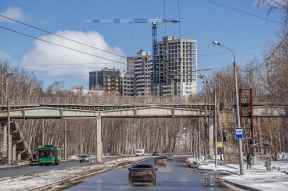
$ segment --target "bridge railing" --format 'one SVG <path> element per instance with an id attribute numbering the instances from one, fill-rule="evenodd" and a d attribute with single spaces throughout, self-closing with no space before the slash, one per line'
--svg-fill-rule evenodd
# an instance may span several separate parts
<path id="1" fill-rule="evenodd" d="M 194 103 L 204 104 L 204 99 L 205 98 L 196 96 L 192 97 L 193 96 L 187 97 L 170 96 L 148 97 L 125 97 L 121 96 L 117 97 L 86 97 L 80 96 L 82 97 L 11 97 L 10 99 L 10 103 L 13 104 L 20 104 L 18 105 L 25 104 L 181 104 L 185 103 L 187 104 L 191 103 L 196 104 Z M 3 105 L 7 103 L 5 100 L 3 103 Z"/>

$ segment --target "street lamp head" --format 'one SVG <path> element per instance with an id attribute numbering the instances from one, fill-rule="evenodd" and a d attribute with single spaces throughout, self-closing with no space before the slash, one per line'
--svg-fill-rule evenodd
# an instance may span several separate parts
<path id="1" fill-rule="evenodd" d="M 220 43 L 216 41 L 212 41 L 213 44 L 218 45 L 222 45 Z"/>

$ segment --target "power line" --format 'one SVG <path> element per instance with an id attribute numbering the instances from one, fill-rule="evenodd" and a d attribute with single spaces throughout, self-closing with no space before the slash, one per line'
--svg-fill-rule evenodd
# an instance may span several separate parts
<path id="1" fill-rule="evenodd" d="M 258 46 L 260 47 L 255 47 L 247 48 L 243 49 L 233 50 L 234 52 L 238 51 L 242 51 L 247 50 L 261 48 L 266 47 L 268 46 Z M 197 56 L 198 57 L 210 56 L 213 55 L 226 53 L 230 53 L 230 51 L 224 51 L 226 52 L 222 52 L 209 54 Z"/>
<path id="2" fill-rule="evenodd" d="M 266 20 L 267 21 L 269 21 L 283 25 L 285 24 L 283 23 L 281 23 L 277 21 L 272 20 L 256 15 L 243 11 L 227 6 L 219 3 L 213 2 L 215 1 L 205 0 L 207 1 L 214 4 L 230 9 L 235 11 L 239 12 L 255 17 Z"/>
<path id="3" fill-rule="evenodd" d="M 64 48 L 75 51 L 81 53 L 95 57 L 110 61 L 121 64 L 126 65 L 128 64 L 125 63 L 116 61 L 102 57 L 91 54 L 81 51 L 74 49 L 61 45 L 48 41 L 32 36 L 10 29 L 0 26 L 0 28 L 2 28 L 6 30 L 10 30 L 9 31 L 17 33 L 28 37 L 33 38 L 37 40 L 38 40 L 48 43 Z"/>
<path id="4" fill-rule="evenodd" d="M 259 68 L 265 64 L 274 54 L 278 49 L 284 41 L 288 35 L 288 33 L 287 33 L 279 44 L 276 48 L 266 60 L 265 58 L 265 61 L 261 64 L 253 69 L 246 71 L 242 70 L 237 67 L 237 70 L 244 72 L 250 72 L 255 70 Z"/>
<path id="5" fill-rule="evenodd" d="M 113 53 L 105 50 L 94 47 L 80 42 L 64 37 L 50 32 L 39 28 L 33 26 L 13 19 L 2 15 L 0 15 L 0 16 L 5 18 L 19 23 L 35 29 L 42 31 L 55 36 L 71 41 L 85 46 L 101 51 L 111 54 L 124 58 L 128 58 L 127 57 Z"/>

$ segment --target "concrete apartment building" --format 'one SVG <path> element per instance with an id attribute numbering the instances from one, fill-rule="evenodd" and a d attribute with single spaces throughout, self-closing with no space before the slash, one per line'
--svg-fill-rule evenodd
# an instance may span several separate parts
<path id="1" fill-rule="evenodd" d="M 178 95 L 187 96 L 197 93 L 197 41 L 195 40 L 182 39 L 178 39 L 173 36 L 165 36 L 162 41 L 158 42 L 157 68 L 158 84 L 158 96 Z M 135 89 L 134 87 L 135 96 L 143 96 L 152 95 L 152 83 L 151 79 L 152 69 L 152 64 L 153 62 L 151 53 L 140 50 L 140 52 L 137 52 L 137 56 L 127 58 L 128 68 L 128 72 L 133 72 L 135 75 Z"/>
<path id="2" fill-rule="evenodd" d="M 105 91 L 109 94 L 121 95 L 122 93 L 122 78 L 121 76 L 123 75 L 121 71 L 119 70 L 115 70 L 115 68 L 111 69 L 109 69 L 106 67 L 101 70 L 103 71 L 95 71 L 89 72 L 89 90 L 92 90 L 96 85 L 97 84 L 101 85 L 104 91 Z"/>
<path id="3" fill-rule="evenodd" d="M 147 96 L 151 95 L 151 82 L 152 62 L 152 56 L 150 52 L 144 52 L 143 50 L 139 50 L 141 51 L 137 52 L 137 56 L 127 58 L 127 65 L 128 63 L 127 70 L 129 72 L 134 73 L 135 78 L 134 81 L 135 81 L 134 94 L 136 96 Z"/>
<path id="4" fill-rule="evenodd" d="M 178 39 L 174 36 L 165 36 L 162 41 L 157 42 L 158 49 L 157 62 L 158 96 L 169 96 L 173 95 L 182 96 L 188 96 L 197 93 L 197 40 L 182 39 Z M 151 53 L 140 50 L 137 54 L 137 56 L 127 57 L 127 72 L 121 72 L 118 70 L 105 68 L 101 71 L 89 72 L 89 89 L 91 90 L 92 86 L 99 83 L 103 88 L 105 90 L 111 93 L 120 94 L 124 96 L 152 96 L 152 66 L 153 62 Z"/>
<path id="5" fill-rule="evenodd" d="M 134 96 L 135 94 L 135 81 L 134 72 L 122 72 L 121 76 L 120 76 L 122 79 L 122 96 Z"/>
<path id="6" fill-rule="evenodd" d="M 197 40 L 178 39 L 174 36 L 165 36 L 162 41 L 158 42 L 157 68 L 158 70 L 159 94 L 160 96 L 171 95 L 178 95 L 187 96 L 198 93 L 197 92 Z"/>

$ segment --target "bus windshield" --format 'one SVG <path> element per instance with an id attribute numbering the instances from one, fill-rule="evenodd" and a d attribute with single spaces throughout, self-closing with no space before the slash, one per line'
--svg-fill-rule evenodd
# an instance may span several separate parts
<path id="1" fill-rule="evenodd" d="M 53 150 L 40 150 L 39 153 L 39 157 L 54 157 L 54 155 L 55 155 Z"/>

